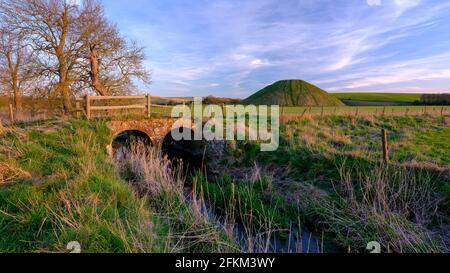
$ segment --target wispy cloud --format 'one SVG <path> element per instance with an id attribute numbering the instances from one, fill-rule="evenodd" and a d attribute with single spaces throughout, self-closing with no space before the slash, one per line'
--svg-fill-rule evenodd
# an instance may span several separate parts
<path id="1" fill-rule="evenodd" d="M 396 10 L 397 16 L 399 16 L 401 15 L 409 9 L 413 8 L 417 6 L 421 3 L 421 0 L 394 0 L 394 3 L 397 9 Z"/>
<path id="2" fill-rule="evenodd" d="M 289 0 L 283 1 L 271 0 L 249 1 L 185 1 L 181 0 L 159 1 L 136 0 L 124 6 L 123 1 L 109 0 L 105 2 L 110 17 L 117 22 L 124 33 L 147 47 L 148 63 L 153 72 L 153 83 L 152 90 L 160 95 L 176 95 L 180 94 L 230 96 L 244 97 L 277 80 L 289 78 L 299 78 L 307 80 L 333 91 L 397 91 L 404 86 L 405 90 L 417 86 L 425 92 L 450 88 L 445 80 L 450 70 L 450 58 L 446 55 L 450 41 L 448 30 L 450 23 L 450 3 L 443 0 L 343 0 L 303 1 Z"/>

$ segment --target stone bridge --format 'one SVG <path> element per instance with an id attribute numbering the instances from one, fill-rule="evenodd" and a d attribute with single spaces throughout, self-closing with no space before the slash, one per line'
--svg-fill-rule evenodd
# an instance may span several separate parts
<path id="1" fill-rule="evenodd" d="M 123 133 L 128 132 L 137 132 L 145 134 L 151 141 L 153 145 L 161 145 L 165 137 L 170 134 L 175 123 L 178 122 L 176 128 L 183 127 L 193 129 L 194 127 L 190 120 L 180 120 L 177 122 L 177 119 L 171 118 L 151 118 L 153 119 L 131 120 L 117 120 L 108 122 L 108 126 L 113 132 L 114 136 L 111 142 L 118 136 Z"/>
<path id="2" fill-rule="evenodd" d="M 163 148 L 168 154 L 169 158 L 177 157 L 182 158 L 192 166 L 202 163 L 204 160 L 208 160 L 208 168 L 214 169 L 220 160 L 223 154 L 225 145 L 225 141 L 212 141 L 207 144 L 203 141 L 183 141 L 174 143 L 171 137 L 171 130 L 178 128 L 187 128 L 191 130 L 195 129 L 195 123 L 185 119 L 163 118 L 150 118 L 152 119 L 130 120 L 117 120 L 108 122 L 107 126 L 113 131 L 113 137 L 110 144 L 107 148 L 109 154 L 113 156 L 116 148 L 115 141 L 125 139 L 131 135 L 142 137 L 151 140 L 151 145 Z"/>

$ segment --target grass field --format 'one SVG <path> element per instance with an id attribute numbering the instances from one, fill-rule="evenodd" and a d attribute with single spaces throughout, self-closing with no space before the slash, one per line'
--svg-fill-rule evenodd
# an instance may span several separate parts
<path id="1" fill-rule="evenodd" d="M 7 128 L 0 137 L 0 252 L 67 252 L 66 245 L 74 240 L 81 244 L 83 252 L 120 252 L 227 252 L 234 251 L 232 246 L 215 226 L 201 220 L 194 222 L 197 216 L 178 191 L 162 192 L 149 200 L 138 191 L 144 184 L 136 188 L 124 180 L 114 162 L 107 154 L 105 148 L 112 136 L 104 121 L 89 122 L 82 120 L 59 121 L 54 120 L 29 124 L 23 127 Z M 159 183 L 169 182 L 183 186 L 183 180 L 176 180 L 172 174 L 166 171 L 169 165 L 159 157 L 151 172 Z"/>
<path id="2" fill-rule="evenodd" d="M 367 115 L 380 116 L 384 115 L 389 116 L 396 116 L 419 115 L 428 114 L 437 115 L 446 114 L 450 113 L 450 106 L 362 106 L 354 107 L 349 106 L 345 107 L 314 107 L 310 108 L 304 107 L 282 107 L 282 114 L 303 115 L 307 114 L 314 115 L 335 115 Z"/>
<path id="3" fill-rule="evenodd" d="M 394 93 L 332 93 L 331 95 L 337 98 L 342 100 L 371 101 L 389 102 L 412 103 L 417 102 L 415 101 L 420 101 L 422 94 Z"/>
<path id="4" fill-rule="evenodd" d="M 412 105 L 415 100 L 421 97 L 419 94 L 393 94 L 371 93 L 341 93 L 343 94 L 332 94 L 340 99 L 347 98 L 353 98 L 349 106 L 315 107 L 281 107 L 282 114 L 289 115 L 311 116 L 322 115 L 355 115 L 394 116 L 421 115 L 425 114 L 440 115 L 448 114 L 450 111 L 450 106 L 420 106 Z M 55 99 L 50 101 L 25 97 L 24 100 L 24 109 L 20 112 L 14 113 L 14 118 L 16 122 L 31 122 L 64 116 L 62 107 L 53 107 L 60 105 L 60 100 Z M 94 117 L 106 117 L 142 116 L 145 114 L 143 110 L 135 110 L 123 109 L 125 110 L 103 111 L 97 111 L 90 113 Z M 0 95 L 0 120 L 5 124 L 9 124 L 9 99 Z M 143 100 L 123 100 L 121 101 L 109 101 L 111 102 L 99 101 L 95 102 L 95 106 L 116 105 L 126 105 L 140 103 L 144 103 Z M 171 112 L 170 106 L 152 106 L 152 115 L 157 116 L 170 116 Z M 155 99 L 154 104 L 159 99 Z M 79 112 L 81 116 L 85 114 Z M 230 105 L 237 103 L 233 102 Z"/>
<path id="5" fill-rule="evenodd" d="M 110 132 L 100 124 L 91 124 L 81 121 L 74 121 L 69 123 L 54 121 L 30 125 L 25 128 L 15 128 L 6 132 L 0 139 L 1 153 L 2 178 L 0 189 L 0 252 L 29 252 L 41 251 L 65 252 L 68 241 L 81 241 L 86 251 L 97 252 L 120 252 L 157 251 L 150 231 L 145 228 L 146 223 L 152 222 L 152 213 L 131 189 L 127 187 L 115 173 L 113 165 L 102 148 L 110 136 Z M 139 246 L 135 242 L 140 241 Z"/>
<path id="6" fill-rule="evenodd" d="M 357 107 L 345 106 L 341 106 L 337 107 L 280 107 L 280 114 L 290 117 L 296 118 L 302 116 L 353 116 L 384 116 L 412 116 L 429 115 L 440 116 L 450 114 L 450 106 L 361 106 Z M 163 108 L 153 107 L 152 112 L 156 115 L 170 116 L 171 112 L 171 108 Z M 139 114 L 139 111 L 134 113 Z"/>
<path id="7" fill-rule="evenodd" d="M 335 93 L 331 95 L 339 99 L 349 106 L 380 106 L 411 105 L 415 105 L 420 104 L 422 94 L 392 93 Z"/>
<path id="8" fill-rule="evenodd" d="M 238 143 L 233 149 L 224 169 L 232 180 L 238 180 L 245 185 L 251 177 L 259 177 L 265 179 L 270 189 L 259 193 L 259 198 L 269 203 L 268 207 L 279 206 L 280 216 L 293 205 L 301 212 L 301 220 L 312 230 L 325 231 L 325 237 L 335 239 L 346 249 L 358 252 L 363 250 L 365 242 L 372 240 L 382 242 L 384 251 L 405 252 L 447 252 L 449 231 L 444 228 L 436 226 L 435 221 L 450 214 L 450 148 L 449 144 L 450 130 L 448 118 L 418 117 L 355 117 L 332 116 L 324 118 L 312 117 L 289 121 L 282 127 L 281 146 L 275 153 L 259 153 L 259 146 L 249 143 Z M 381 128 L 388 128 L 391 163 L 389 167 L 380 165 L 381 153 Z M 429 210 L 424 211 L 418 208 L 439 208 L 435 211 Z M 437 230 L 440 236 L 435 237 L 431 235 Z M 285 213 L 296 218 L 297 213 Z M 427 197 L 418 197 L 422 194 L 431 194 Z M 291 217 L 287 222 L 296 222 Z M 417 209 L 414 216 L 409 215 Z M 409 212 L 403 211 L 407 207 Z"/>
<path id="9" fill-rule="evenodd" d="M 64 252 L 68 241 L 79 241 L 87 252 L 245 252 L 256 248 L 264 252 L 266 246 L 254 246 L 255 242 L 261 242 L 260 234 L 278 234 L 279 238 L 287 238 L 300 227 L 306 227 L 315 233 L 316 243 L 325 242 L 316 248 L 325 251 L 338 247 L 338 251 L 363 252 L 367 242 L 375 240 L 381 242 L 384 252 L 448 252 L 450 231 L 445 228 L 450 211 L 450 122 L 449 117 L 424 115 L 404 117 L 388 116 L 306 116 L 285 121 L 281 128 L 281 147 L 276 152 L 260 153 L 258 142 L 228 142 L 226 152 L 215 174 L 206 176 L 199 174 L 184 178 L 156 152 L 135 151 L 126 168 L 118 168 L 104 150 L 111 135 L 103 120 L 86 121 L 73 119 L 38 122 L 7 129 L 0 138 L 0 252 Z M 379 163 L 381 156 L 381 128 L 388 128 L 391 164 L 387 167 Z M 228 225 L 219 224 L 202 210 L 203 198 L 209 205 Z M 242 226 L 251 246 L 239 245 L 242 238 L 229 229 L 236 224 Z M 199 203 L 190 201 L 185 196 L 185 185 L 189 185 L 199 196 Z"/>

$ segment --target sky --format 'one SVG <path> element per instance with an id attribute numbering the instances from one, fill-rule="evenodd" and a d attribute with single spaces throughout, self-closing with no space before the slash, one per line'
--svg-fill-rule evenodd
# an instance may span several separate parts
<path id="1" fill-rule="evenodd" d="M 145 65 L 152 71 L 152 84 L 148 86 L 139 85 L 141 90 L 159 96 L 208 96 L 244 98 L 266 86 L 279 80 L 290 79 L 302 79 L 331 92 L 381 92 L 436 93 L 450 92 L 450 1 L 446 0 L 245 0 L 102 0 L 109 19 L 117 24 L 123 35 L 145 47 L 147 58 Z"/>

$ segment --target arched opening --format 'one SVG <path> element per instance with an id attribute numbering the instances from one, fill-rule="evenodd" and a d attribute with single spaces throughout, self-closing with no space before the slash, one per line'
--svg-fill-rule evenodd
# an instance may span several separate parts
<path id="1" fill-rule="evenodd" d="M 202 168 L 202 164 L 204 164 L 204 156 L 205 152 L 206 142 L 202 140 L 194 140 L 194 133 L 192 129 L 183 127 L 179 127 L 181 128 L 174 129 L 165 136 L 162 143 L 162 151 L 170 160 L 175 161 L 182 161 L 184 167 L 191 171 Z M 187 140 L 183 139 L 178 141 L 173 138 L 174 133 L 187 134 L 191 136 L 191 140 Z"/>
<path id="2" fill-rule="evenodd" d="M 137 130 L 127 130 L 120 133 L 114 138 L 111 146 L 112 148 L 114 158 L 117 160 L 124 156 L 124 152 L 130 150 L 133 144 L 140 143 L 144 144 L 146 146 L 152 146 L 153 144 L 149 136 L 145 133 L 141 131 Z"/>

